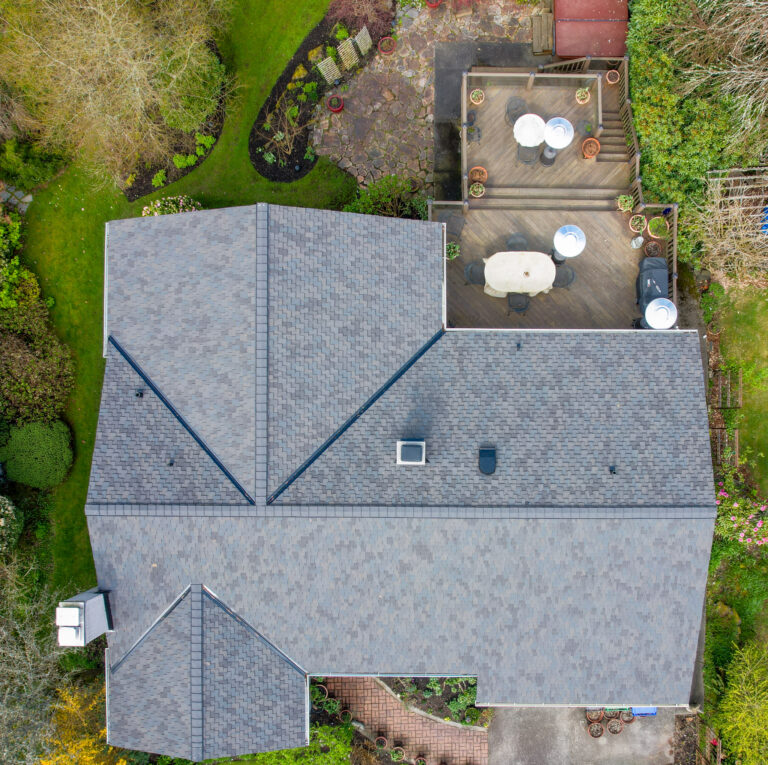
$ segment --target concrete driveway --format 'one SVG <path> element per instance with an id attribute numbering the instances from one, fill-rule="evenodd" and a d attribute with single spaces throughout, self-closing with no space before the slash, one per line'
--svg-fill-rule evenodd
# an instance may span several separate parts
<path id="1" fill-rule="evenodd" d="M 659 710 L 656 717 L 638 718 L 618 735 L 611 735 L 606 731 L 600 739 L 592 739 L 586 731 L 584 709 L 497 708 L 489 729 L 489 765 L 674 765 L 674 745 L 675 715 L 673 710 Z"/>

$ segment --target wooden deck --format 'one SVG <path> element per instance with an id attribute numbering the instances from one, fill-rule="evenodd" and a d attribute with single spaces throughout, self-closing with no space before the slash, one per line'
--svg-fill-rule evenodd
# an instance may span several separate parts
<path id="1" fill-rule="evenodd" d="M 460 235 L 461 257 L 447 264 L 447 315 L 449 326 L 477 328 L 541 328 L 630 329 L 632 322 L 639 314 L 635 301 L 635 282 L 642 251 L 630 247 L 631 236 L 625 215 L 614 211 L 471 209 L 464 215 L 460 207 L 442 207 L 436 202 L 433 211 L 433 220 L 446 222 L 449 230 L 463 226 Z M 527 236 L 531 250 L 550 252 L 555 231 L 565 224 L 576 224 L 586 233 L 587 245 L 583 253 L 569 262 L 576 274 L 576 281 L 567 289 L 554 288 L 547 294 L 534 297 L 526 314 L 507 314 L 506 299 L 492 298 L 484 293 L 482 286 L 465 284 L 464 268 L 467 263 L 506 249 L 506 240 L 513 232 L 522 232 Z"/>
<path id="2" fill-rule="evenodd" d="M 485 100 L 479 107 L 467 106 L 476 113 L 474 125 L 480 129 L 480 141 L 469 141 L 467 148 L 467 168 L 479 165 L 488 169 L 487 194 L 489 198 L 497 195 L 495 190 L 513 187 L 575 188 L 584 189 L 623 190 L 629 185 L 629 169 L 626 139 L 618 116 L 618 87 L 603 86 L 603 132 L 600 136 L 601 150 L 596 161 L 583 160 L 580 146 L 587 135 L 585 129 L 586 123 L 597 129 L 597 95 L 594 88 L 589 104 L 580 105 L 575 102 L 575 91 L 579 80 L 575 79 L 573 86 L 537 83 L 531 90 L 526 90 L 524 81 L 510 80 L 508 84 L 483 86 Z M 506 119 L 506 107 L 510 98 L 520 98 L 525 102 L 527 111 L 538 114 L 546 121 L 555 116 L 564 117 L 573 124 L 576 134 L 570 146 L 560 152 L 551 167 L 540 164 L 526 165 L 517 160 L 517 144 L 513 137 L 513 127 Z M 472 78 L 470 88 L 483 80 Z"/>

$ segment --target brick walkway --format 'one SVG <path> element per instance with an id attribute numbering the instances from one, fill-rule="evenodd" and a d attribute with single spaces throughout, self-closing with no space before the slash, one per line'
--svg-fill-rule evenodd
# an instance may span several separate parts
<path id="1" fill-rule="evenodd" d="M 443 723 L 408 710 L 395 696 L 384 689 L 375 678 L 361 678 L 355 677 L 337 678 L 325 677 L 325 684 L 329 692 L 343 703 L 374 737 L 380 733 L 405 749 L 407 759 L 411 760 L 420 755 L 425 756 L 429 765 L 439 765 L 442 761 L 448 765 L 488 765 L 488 738 L 485 730 Z"/>

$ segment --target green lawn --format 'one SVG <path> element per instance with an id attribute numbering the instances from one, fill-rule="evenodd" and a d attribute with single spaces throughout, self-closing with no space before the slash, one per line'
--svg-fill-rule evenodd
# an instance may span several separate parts
<path id="1" fill-rule="evenodd" d="M 54 584 L 69 589 L 93 586 L 95 577 L 83 509 L 85 503 L 103 371 L 102 344 L 103 225 L 108 220 L 139 215 L 144 199 L 130 205 L 115 187 L 97 183 L 77 162 L 37 194 L 27 214 L 28 230 L 24 259 L 39 276 L 45 294 L 56 298 L 52 316 L 57 332 L 71 348 L 76 361 L 76 386 L 65 415 L 73 428 L 77 456 L 69 479 L 54 492 L 53 515 Z M 312 172 L 294 184 L 272 184 L 257 174 L 249 160 L 247 147 L 250 128 L 271 87 L 306 34 L 323 17 L 329 0 L 303 0 L 293 3 L 270 0 L 237 0 L 231 31 L 219 44 L 228 68 L 237 75 L 238 91 L 229 107 L 221 138 L 205 161 L 189 175 L 147 198 L 187 193 L 209 207 L 249 204 L 257 201 L 334 209 L 347 201 L 355 190 L 355 180 L 322 158 Z"/>
<path id="2" fill-rule="evenodd" d="M 763 497 L 768 497 L 768 291 L 750 288 L 730 291 L 726 303 L 719 313 L 718 324 L 722 328 L 721 341 L 722 351 L 726 358 L 740 364 L 744 369 L 744 406 L 740 413 L 740 444 L 748 450 L 750 461 L 754 463 L 754 475 Z"/>

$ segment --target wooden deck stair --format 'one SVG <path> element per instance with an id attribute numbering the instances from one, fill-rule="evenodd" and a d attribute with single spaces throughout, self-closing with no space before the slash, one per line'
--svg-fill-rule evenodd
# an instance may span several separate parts
<path id="1" fill-rule="evenodd" d="M 525 210 L 546 210 L 550 209 L 608 211 L 616 210 L 616 196 L 627 193 L 627 188 L 558 188 L 536 187 L 499 187 L 487 186 L 484 198 L 470 200 L 470 208 L 495 208 Z"/>
<path id="2" fill-rule="evenodd" d="M 596 159 L 597 162 L 629 162 L 630 156 L 623 127 L 618 112 L 603 112 L 603 131 L 599 138 L 601 149 Z"/>

